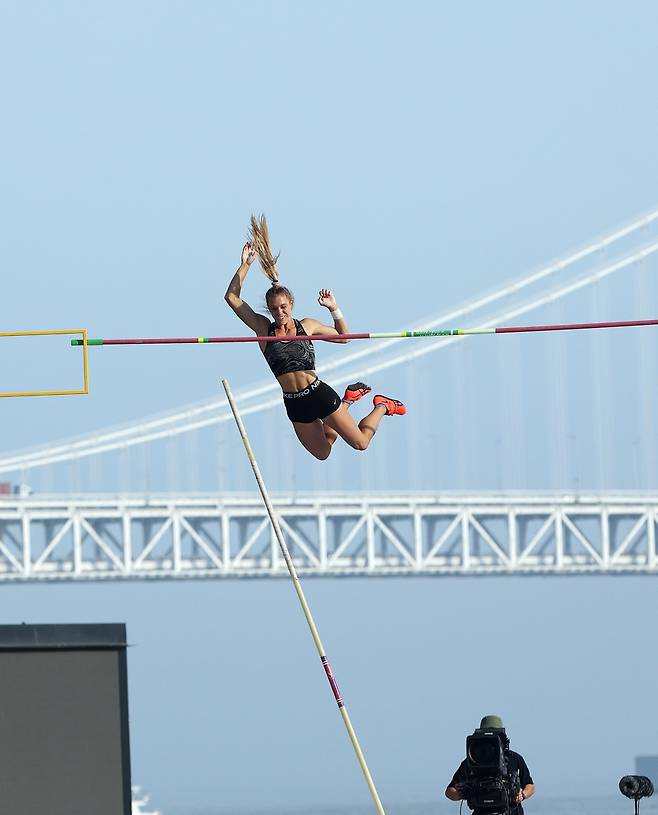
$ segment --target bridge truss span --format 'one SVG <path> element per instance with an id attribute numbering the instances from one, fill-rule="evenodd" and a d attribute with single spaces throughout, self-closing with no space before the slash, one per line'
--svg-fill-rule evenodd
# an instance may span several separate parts
<path id="1" fill-rule="evenodd" d="M 286 540 L 300 576 L 496 575 L 657 574 L 656 529 L 658 522 L 658 494 L 627 493 L 611 495 L 577 494 L 366 494 L 312 494 L 280 495 L 273 499 Z M 255 495 L 57 496 L 0 499 L 0 582 L 268 577 L 283 577 L 288 574 L 263 505 Z"/>

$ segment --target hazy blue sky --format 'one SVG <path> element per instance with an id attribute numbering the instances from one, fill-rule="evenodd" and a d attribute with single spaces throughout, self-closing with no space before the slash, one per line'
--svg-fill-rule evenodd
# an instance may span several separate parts
<path id="1" fill-rule="evenodd" d="M 296 290 L 299 313 L 311 313 L 318 287 L 331 285 L 356 330 L 396 328 L 499 284 L 658 203 L 657 6 L 651 2 L 452 3 L 152 2 L 1 2 L 0 7 L 0 206 L 4 330 L 86 326 L 96 336 L 233 334 L 238 329 L 221 296 L 237 262 L 251 211 L 266 211 L 281 255 L 281 277 Z M 527 758 L 541 794 L 612 792 L 638 752 L 656 752 L 656 589 L 653 579 L 456 579 L 316 581 L 307 592 L 384 801 L 426 800 L 439 795 L 464 751 L 464 739 L 485 712 L 503 715 L 515 745 Z M 168 815 L 179 805 L 280 805 L 368 801 L 290 586 L 282 581 L 3 587 L 2 622 L 127 621 L 131 643 L 129 671 L 134 776 Z M 90 397 L 65 400 L 4 400 L 0 450 L 38 443 L 216 395 L 220 374 L 238 385 L 263 377 L 262 361 L 245 350 L 210 358 L 171 348 L 167 353 L 95 356 Z M 246 292 L 258 305 L 265 281 L 254 268 Z"/>

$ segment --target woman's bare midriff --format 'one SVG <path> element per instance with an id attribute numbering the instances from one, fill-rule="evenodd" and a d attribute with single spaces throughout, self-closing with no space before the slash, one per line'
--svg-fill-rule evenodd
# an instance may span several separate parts
<path id="1" fill-rule="evenodd" d="M 277 378 L 282 390 L 289 393 L 301 391 L 308 387 L 318 377 L 314 371 L 298 371 L 284 374 Z"/>

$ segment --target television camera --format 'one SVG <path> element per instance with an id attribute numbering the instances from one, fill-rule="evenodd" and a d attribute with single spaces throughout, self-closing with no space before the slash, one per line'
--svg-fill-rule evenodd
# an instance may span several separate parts
<path id="1" fill-rule="evenodd" d="M 511 770 L 510 763 L 509 741 L 504 728 L 478 728 L 466 740 L 466 759 L 467 781 L 461 785 L 462 792 L 467 801 L 469 808 L 497 815 L 507 815 L 516 804 L 516 798 L 521 789 L 518 769 Z"/>

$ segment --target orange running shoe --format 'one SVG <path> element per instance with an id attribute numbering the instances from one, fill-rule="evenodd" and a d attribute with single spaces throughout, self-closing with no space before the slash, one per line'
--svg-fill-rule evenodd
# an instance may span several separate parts
<path id="1" fill-rule="evenodd" d="M 406 408 L 404 404 L 397 400 L 380 395 L 375 395 L 373 399 L 373 403 L 375 407 L 380 405 L 385 407 L 386 411 L 386 415 L 404 415 L 406 412 Z"/>
<path id="2" fill-rule="evenodd" d="M 357 401 L 366 395 L 371 392 L 371 388 L 363 382 L 357 382 L 347 386 L 342 401 L 351 404 Z"/>

